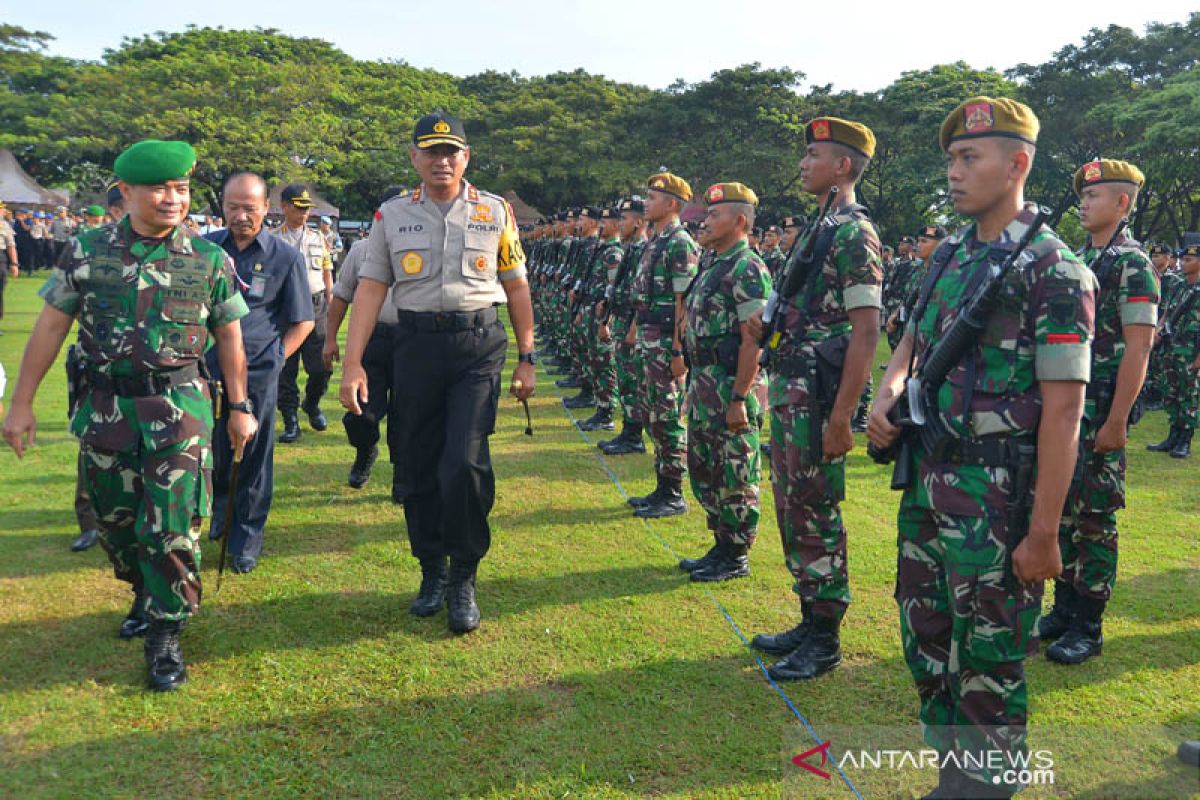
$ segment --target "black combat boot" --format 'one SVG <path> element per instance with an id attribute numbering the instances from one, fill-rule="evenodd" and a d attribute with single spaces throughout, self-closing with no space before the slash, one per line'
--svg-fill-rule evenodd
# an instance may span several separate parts
<path id="1" fill-rule="evenodd" d="M 1181 433 L 1180 426 L 1172 425 L 1166 439 L 1156 444 L 1147 445 L 1146 450 L 1154 452 L 1169 452 L 1174 449 L 1179 439 Z"/>
<path id="2" fill-rule="evenodd" d="M 797 649 L 771 666 L 768 670 L 770 677 L 777 681 L 803 680 L 815 678 L 837 667 L 842 661 L 839 636 L 840 621 L 814 616 L 808 632 Z"/>
<path id="3" fill-rule="evenodd" d="M 154 620 L 150 624 L 144 644 L 144 654 L 148 669 L 149 686 L 153 691 L 162 692 L 173 690 L 186 681 L 187 674 L 179 639 L 180 632 L 183 626 L 183 621 Z"/>
<path id="4" fill-rule="evenodd" d="M 721 559 L 722 555 L 722 546 L 720 541 L 715 541 L 714 545 L 701 557 L 693 559 L 681 559 L 678 563 L 678 567 L 682 570 L 689 573 L 704 567 Z"/>
<path id="5" fill-rule="evenodd" d="M 643 424 L 626 420 L 621 435 L 602 444 L 599 448 L 608 455 L 640 454 L 647 452 L 643 439 Z"/>
<path id="6" fill-rule="evenodd" d="M 448 623 L 450 630 L 457 634 L 462 634 L 475 630 L 480 625 L 480 615 L 475 596 L 475 574 L 477 565 L 473 563 L 452 561 L 450 566 L 449 585 L 447 589 Z"/>
<path id="7" fill-rule="evenodd" d="M 724 548 L 720 558 L 703 567 L 692 571 L 690 580 L 694 582 L 720 582 L 750 575 L 748 559 L 749 546 L 742 544 L 729 544 Z"/>
<path id="8" fill-rule="evenodd" d="M 581 379 L 573 373 L 567 371 L 567 377 L 559 379 L 554 384 L 559 388 L 580 388 L 582 384 Z"/>
<path id="9" fill-rule="evenodd" d="M 295 442 L 299 439 L 301 434 L 298 419 L 298 413 L 294 410 L 284 410 L 282 413 L 284 425 L 284 430 L 280 435 L 278 441 L 282 443 L 291 443 Z"/>
<path id="10" fill-rule="evenodd" d="M 592 417 L 579 423 L 578 427 L 583 431 L 595 431 L 600 430 L 607 431 L 611 431 L 615 429 L 612 414 L 612 410 L 611 406 L 598 406 Z"/>
<path id="11" fill-rule="evenodd" d="M 659 479 L 654 490 L 646 495 L 629 497 L 626 502 L 636 509 L 642 508 L 657 502 L 661 494 L 663 487 L 663 481 Z"/>
<path id="12" fill-rule="evenodd" d="M 81 532 L 72 543 L 70 547 L 71 551 L 76 552 L 81 552 L 90 548 L 96 544 L 99 538 L 99 531 L 95 529 L 89 529 Z"/>
<path id="13" fill-rule="evenodd" d="M 752 639 L 751 644 L 754 648 L 774 656 L 785 656 L 800 647 L 812 624 L 811 604 L 801 600 L 802 619 L 801 623 L 792 629 L 776 634 L 759 634 Z"/>
<path id="14" fill-rule="evenodd" d="M 1182 459 L 1190 457 L 1190 445 L 1193 437 L 1194 429 L 1190 427 L 1181 427 L 1179 437 L 1174 446 L 1169 453 L 1172 458 Z"/>
<path id="15" fill-rule="evenodd" d="M 311 427 L 316 431 L 321 432 L 326 430 L 328 426 L 328 421 L 317 403 L 307 404 L 306 402 L 302 407 L 308 417 Z"/>
<path id="16" fill-rule="evenodd" d="M 1070 626 L 1056 642 L 1047 649 L 1046 654 L 1047 659 L 1061 664 L 1074 665 L 1082 663 L 1091 657 L 1101 655 L 1103 646 L 1102 625 L 1102 616 L 1107 601 L 1081 596 L 1076 600 L 1076 613 Z"/>
<path id="17" fill-rule="evenodd" d="M 852 432 L 862 433 L 867 431 L 869 419 L 869 409 L 865 403 L 860 403 L 852 420 Z"/>
<path id="18" fill-rule="evenodd" d="M 149 622 L 145 613 L 145 597 L 144 593 L 135 589 L 133 602 L 127 615 L 121 623 L 118 634 L 120 639 L 129 639 L 145 635 L 149 627 Z"/>
<path id="19" fill-rule="evenodd" d="M 634 515 L 641 518 L 658 518 L 683 514 L 687 512 L 687 506 L 681 491 L 681 480 L 667 478 L 659 476 L 658 496 L 653 502 L 649 502 L 645 505 L 635 508 Z"/>
<path id="20" fill-rule="evenodd" d="M 377 459 L 379 452 L 377 445 L 366 449 L 361 448 L 357 450 L 356 457 L 350 470 L 348 480 L 348 484 L 351 488 L 360 489 L 368 482 L 373 467 Z"/>
<path id="21" fill-rule="evenodd" d="M 421 561 L 422 578 L 418 595 L 410 606 L 409 612 L 415 616 L 426 617 L 438 614 L 446 600 L 448 569 L 446 557 L 433 559 L 426 559 Z"/>
<path id="22" fill-rule="evenodd" d="M 951 761 L 947 760 L 944 766 L 940 766 L 938 785 L 931 793 L 922 796 L 921 800 L 962 800 L 964 790 L 963 783 L 966 779 L 959 768 Z"/>
<path id="23" fill-rule="evenodd" d="M 580 409 L 589 408 L 596 405 L 596 400 L 590 385 L 585 382 L 581 386 L 580 391 L 577 395 L 564 399 L 563 404 L 568 409 Z"/>
<path id="24" fill-rule="evenodd" d="M 1077 594 L 1072 585 L 1062 580 L 1054 580 L 1054 602 L 1050 612 L 1042 616 L 1038 623 L 1038 632 L 1041 639 L 1048 642 L 1057 639 L 1067 631 L 1074 617 L 1077 598 Z"/>

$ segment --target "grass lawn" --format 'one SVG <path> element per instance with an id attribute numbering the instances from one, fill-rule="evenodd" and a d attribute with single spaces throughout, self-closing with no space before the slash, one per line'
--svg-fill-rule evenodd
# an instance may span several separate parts
<path id="1" fill-rule="evenodd" d="M 793 626 L 799 610 L 780 554 L 769 490 L 751 577 L 707 589 L 688 583 L 673 562 L 707 549 L 702 512 L 694 501 L 688 515 L 646 524 L 631 517 L 615 482 L 634 495 L 653 488 L 651 455 L 602 459 L 570 422 L 544 372 L 533 404 L 535 437 L 524 437 L 520 407 L 506 399 L 492 444 L 498 479 L 492 550 L 480 569 L 481 630 L 461 639 L 447 632 L 444 614 L 422 621 L 406 613 L 420 574 L 408 551 L 401 511 L 389 502 L 390 467 L 382 461 L 365 490 L 346 487 L 351 453 L 328 397 L 331 429 L 276 448 L 276 493 L 263 562 L 250 576 L 227 574 L 222 591 L 214 595 L 217 544 L 204 539 L 206 601 L 183 635 L 191 679 L 181 691 L 159 696 L 145 692 L 141 644 L 115 638 L 130 593 L 113 579 L 101 550 L 72 554 L 75 442 L 66 431 L 64 373 L 59 363 L 38 393 L 39 443 L 20 463 L 6 447 L 0 454 L 0 796 L 509 797 L 855 797 L 838 775 L 825 782 L 788 762 L 816 742 L 737 636 Z M 1039 657 L 1028 662 L 1033 744 L 1056 749 L 1056 784 L 1022 796 L 1154 798 L 1197 794 L 1197 778 L 1173 758 L 1178 737 L 1200 738 L 1200 465 L 1145 452 L 1143 445 L 1166 434 L 1162 412 L 1149 415 L 1130 437 L 1130 506 L 1121 516 L 1121 576 L 1106 622 L 1104 655 L 1077 668 L 1062 668 Z M 815 682 L 782 688 L 822 741 L 844 742 L 869 728 L 912 731 L 918 702 L 900 651 L 894 584 L 896 495 L 887 488 L 887 472 L 867 460 L 862 436 L 849 461 L 846 518 L 854 599 L 843 630 L 844 666 Z M 0 353 L 12 383 L 38 308 L 40 276 L 9 281 Z M 916 797 L 937 782 L 933 772 L 848 771 L 862 797 Z"/>

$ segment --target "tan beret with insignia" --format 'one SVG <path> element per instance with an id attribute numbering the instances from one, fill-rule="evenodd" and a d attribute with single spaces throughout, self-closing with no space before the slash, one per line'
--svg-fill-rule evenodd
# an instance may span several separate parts
<path id="1" fill-rule="evenodd" d="M 805 137 L 807 145 L 817 142 L 834 142 L 853 149 L 869 158 L 874 156 L 877 141 L 872 131 L 866 126 L 860 123 L 833 117 L 819 117 L 809 122 L 805 129 Z"/>
<path id="2" fill-rule="evenodd" d="M 1124 183 L 1133 185 L 1139 188 L 1144 184 L 1145 178 L 1140 169 L 1134 165 L 1123 161 L 1107 159 L 1098 159 L 1081 166 L 1073 175 L 1073 189 L 1078 196 L 1084 187 L 1104 183 Z"/>
<path id="3" fill-rule="evenodd" d="M 648 180 L 647 189 L 661 191 L 675 196 L 686 202 L 692 201 L 692 190 L 689 184 L 683 179 L 668 172 L 662 172 L 651 176 Z"/>
<path id="4" fill-rule="evenodd" d="M 754 191 L 743 184 L 736 182 L 720 183 L 712 185 L 705 194 L 705 203 L 710 206 L 725 203 L 742 203 L 758 206 L 758 198 Z"/>
<path id="5" fill-rule="evenodd" d="M 947 116 L 941 125 L 939 137 L 941 147 L 945 152 L 952 142 L 962 139 L 989 137 L 1008 137 L 1035 144 L 1040 127 L 1039 119 L 1027 105 L 1011 99 L 977 96 L 966 100 Z"/>

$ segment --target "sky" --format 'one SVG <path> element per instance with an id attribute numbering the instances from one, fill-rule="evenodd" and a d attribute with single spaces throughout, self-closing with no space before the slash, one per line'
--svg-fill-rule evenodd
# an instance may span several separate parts
<path id="1" fill-rule="evenodd" d="M 1097 0 L 1085 4 L 1060 0 L 1037 0 L 960 4 L 922 0 L 881 2 L 877 0 L 788 2 L 780 0 L 668 3 L 609 1 L 460 0 L 456 3 L 367 0 L 293 0 L 288 3 L 260 3 L 232 0 L 166 3 L 161 0 L 62 0 L 46 6 L 26 2 L 0 12 L 0 21 L 55 35 L 47 53 L 94 60 L 129 36 L 184 29 L 187 24 L 242 29 L 270 26 L 288 34 L 326 39 L 357 59 L 393 59 L 462 76 L 490 69 L 537 75 L 580 68 L 621 81 L 662 89 L 678 79 L 697 83 L 717 70 L 757 61 L 768 67 L 790 67 L 806 74 L 807 83 L 861 91 L 881 89 L 905 71 L 962 60 L 974 67 L 1005 69 L 1020 63 L 1042 63 L 1065 44 L 1077 44 L 1090 28 L 1119 24 L 1141 33 L 1148 22 L 1181 22 L 1196 8 L 1195 0 Z"/>

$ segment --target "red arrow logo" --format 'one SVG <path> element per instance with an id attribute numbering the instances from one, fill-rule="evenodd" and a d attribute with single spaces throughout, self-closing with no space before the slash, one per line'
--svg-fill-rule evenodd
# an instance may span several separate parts
<path id="1" fill-rule="evenodd" d="M 806 759 L 811 756 L 818 753 L 820 754 L 820 766 L 825 766 L 828 760 L 828 750 L 830 746 L 831 742 L 825 742 L 804 752 L 792 758 L 792 762 L 797 766 L 809 771 L 818 776 L 826 780 L 831 780 L 831 774 L 811 764 L 807 763 Z"/>

